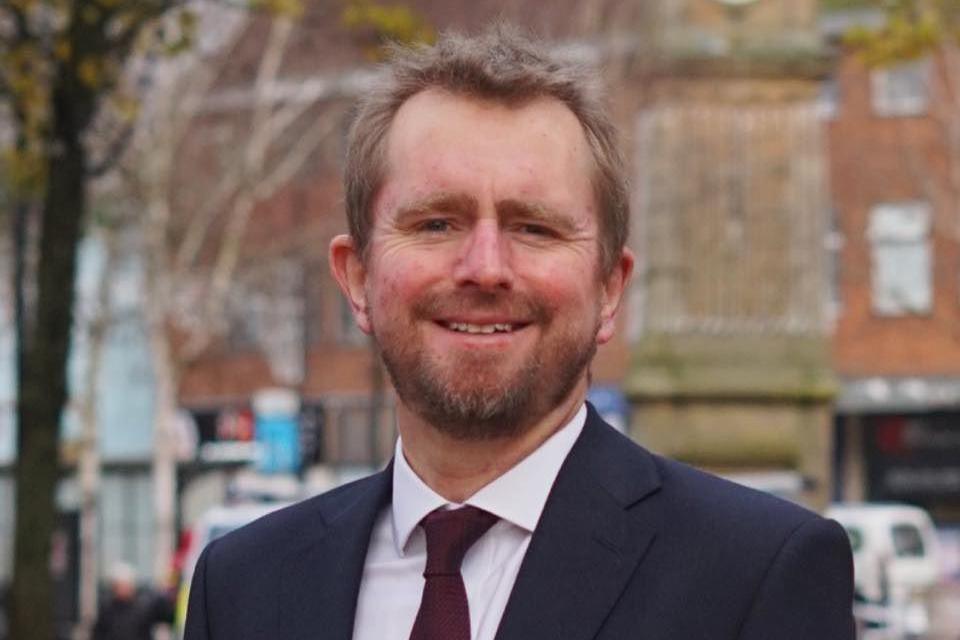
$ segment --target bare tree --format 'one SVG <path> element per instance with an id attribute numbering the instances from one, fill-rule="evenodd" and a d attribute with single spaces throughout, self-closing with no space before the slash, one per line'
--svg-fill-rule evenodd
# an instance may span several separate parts
<path id="1" fill-rule="evenodd" d="M 80 492 L 79 554 L 80 573 L 79 604 L 79 622 L 81 638 L 89 637 L 98 612 L 99 564 L 99 518 L 101 475 L 101 464 L 99 444 L 99 416 L 97 399 L 100 392 L 99 384 L 105 345 L 113 318 L 111 283 L 116 272 L 119 239 L 117 226 L 108 223 L 97 227 L 90 238 L 102 247 L 103 255 L 92 300 L 87 301 L 89 310 L 86 318 L 82 317 L 85 305 L 81 299 L 79 312 L 81 324 L 86 327 L 86 368 L 83 378 L 83 386 L 79 393 L 79 408 L 80 432 L 78 462 L 78 476 Z"/>
<path id="2" fill-rule="evenodd" d="M 148 111 L 143 113 L 123 170 L 129 191 L 144 212 L 141 229 L 145 264 L 144 307 L 156 383 L 153 474 L 156 537 L 155 576 L 160 579 L 169 568 L 175 542 L 176 450 L 177 394 L 183 369 L 226 335 L 231 291 L 236 290 L 249 222 L 258 207 L 290 182 L 317 147 L 335 131 L 341 120 L 317 112 L 317 89 L 309 87 L 278 99 L 277 85 L 283 57 L 296 24 L 295 13 L 279 11 L 257 15 L 220 8 L 211 20 L 221 31 L 216 37 L 227 47 L 215 50 L 200 46 L 194 53 L 157 73 Z M 226 142 L 230 150 L 222 154 L 223 163 L 212 171 L 182 170 L 185 141 L 196 134 L 197 120 L 204 117 L 223 59 L 254 20 L 268 21 L 269 27 L 249 97 L 240 110 L 244 132 Z M 202 195 L 197 203 L 183 197 L 184 191 Z"/>
<path id="3" fill-rule="evenodd" d="M 100 163 L 89 144 L 89 134 L 95 118 L 116 88 L 117 72 L 130 57 L 144 30 L 159 16 L 178 4 L 175 0 L 145 0 L 134 3 L 83 1 L 20 0 L 0 4 L 0 97 L 13 115 L 15 172 L 30 179 L 15 181 L 22 197 L 30 183 L 38 211 L 34 276 L 36 298 L 28 315 L 17 305 L 18 336 L 17 357 L 18 390 L 17 401 L 18 452 L 15 470 L 17 511 L 14 545 L 14 572 L 11 600 L 11 637 L 48 639 L 54 637 L 53 592 L 50 573 L 51 539 L 56 517 L 55 494 L 59 472 L 58 435 L 60 420 L 67 398 L 66 367 L 72 328 L 77 246 L 81 238 L 91 176 Z M 15 296 L 20 300 L 21 279 L 15 285 Z M 27 277 L 17 264 L 17 277 Z"/>

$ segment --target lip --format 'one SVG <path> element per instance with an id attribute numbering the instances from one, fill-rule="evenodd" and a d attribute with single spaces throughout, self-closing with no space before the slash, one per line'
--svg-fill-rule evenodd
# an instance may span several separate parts
<path id="1" fill-rule="evenodd" d="M 495 315 L 488 316 L 462 316 L 440 317 L 434 319 L 435 322 L 443 324 L 456 323 L 463 323 L 479 325 L 508 324 L 517 326 L 529 324 L 529 321 L 505 316 Z"/>
<path id="2" fill-rule="evenodd" d="M 498 317 L 496 318 L 451 318 L 435 319 L 434 323 L 447 330 L 456 333 L 461 333 L 465 335 L 508 335 L 526 328 L 530 323 L 526 321 L 519 321 Z M 494 328 L 494 331 L 488 332 L 473 332 L 457 330 L 457 325 L 462 326 L 469 325 L 473 327 L 481 327 L 486 329 Z"/>
<path id="3" fill-rule="evenodd" d="M 454 339 L 468 344 L 475 343 L 490 345 L 495 343 L 502 344 L 511 343 L 530 326 L 530 322 L 513 322 L 501 319 L 495 320 L 485 319 L 481 321 L 476 319 L 466 320 L 444 320 L 434 320 L 433 324 L 446 335 Z M 510 331 L 497 330 L 486 332 L 470 332 L 452 328 L 452 324 L 467 324 L 485 327 L 491 327 L 495 325 L 510 325 Z"/>

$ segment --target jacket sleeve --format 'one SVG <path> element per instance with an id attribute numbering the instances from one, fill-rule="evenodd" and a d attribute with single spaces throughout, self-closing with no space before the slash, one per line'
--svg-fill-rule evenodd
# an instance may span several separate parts
<path id="1" fill-rule="evenodd" d="M 753 604 L 742 625 L 739 640 L 827 640 L 854 640 L 856 636 L 852 612 L 853 590 L 853 564 L 849 541 L 842 527 L 833 521 L 816 517 L 800 525 L 787 538 L 767 570 L 754 599 Z"/>
<path id="2" fill-rule="evenodd" d="M 190 588 L 188 606 L 184 628 L 183 640 L 213 640 L 209 628 L 207 614 L 206 574 L 208 558 L 212 545 L 208 545 L 206 549 L 202 552 L 197 562 L 193 575 Z"/>

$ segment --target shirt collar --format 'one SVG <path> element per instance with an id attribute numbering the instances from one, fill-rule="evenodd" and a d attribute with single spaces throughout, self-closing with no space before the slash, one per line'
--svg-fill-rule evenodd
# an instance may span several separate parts
<path id="1" fill-rule="evenodd" d="M 485 510 L 529 532 L 534 531 L 559 470 L 582 430 L 586 417 L 586 408 L 583 404 L 573 418 L 524 459 L 469 498 L 465 503 Z M 450 505 L 456 507 L 427 486 L 411 468 L 402 453 L 402 441 L 398 438 L 395 449 L 393 477 L 392 517 L 394 540 L 398 555 L 402 556 L 411 535 L 424 516 L 438 508 Z"/>

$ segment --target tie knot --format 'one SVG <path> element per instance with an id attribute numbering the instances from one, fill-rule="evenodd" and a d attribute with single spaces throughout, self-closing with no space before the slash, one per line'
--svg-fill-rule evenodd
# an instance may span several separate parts
<path id="1" fill-rule="evenodd" d="M 427 543 L 427 562 L 424 576 L 459 574 L 462 561 L 469 548 L 498 520 L 497 516 L 472 506 L 466 506 L 455 510 L 440 509 L 432 512 L 423 518 L 421 525 L 425 532 Z"/>

